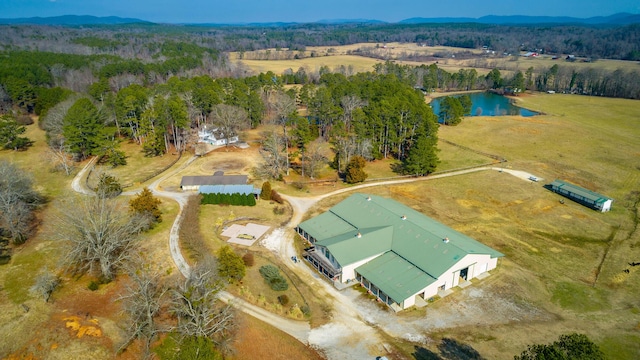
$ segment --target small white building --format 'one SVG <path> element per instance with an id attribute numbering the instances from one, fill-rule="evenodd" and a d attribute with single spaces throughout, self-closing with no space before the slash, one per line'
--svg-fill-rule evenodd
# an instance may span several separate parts
<path id="1" fill-rule="evenodd" d="M 313 245 L 305 251 L 304 257 L 321 273 L 333 281 L 343 283 L 358 281 L 380 300 L 396 311 L 414 306 L 417 297 L 426 300 L 488 272 L 496 267 L 498 258 L 505 255 L 416 211 L 393 200 L 371 195 L 354 194 L 320 215 L 299 224 L 296 231 Z"/>
<path id="2" fill-rule="evenodd" d="M 222 132 L 220 132 L 217 128 L 211 129 L 207 129 L 206 126 L 198 131 L 199 142 L 219 146 L 227 145 L 227 139 Z M 229 144 L 235 143 L 239 141 L 238 136 L 233 136 L 229 138 Z"/>

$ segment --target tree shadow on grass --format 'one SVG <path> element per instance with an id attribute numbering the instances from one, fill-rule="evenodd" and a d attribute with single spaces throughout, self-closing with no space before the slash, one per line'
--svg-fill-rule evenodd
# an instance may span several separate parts
<path id="1" fill-rule="evenodd" d="M 444 359 L 457 360 L 484 360 L 484 358 L 474 349 L 470 346 L 466 344 L 461 343 L 454 339 L 444 338 L 438 346 L 440 352 Z"/>
<path id="2" fill-rule="evenodd" d="M 411 355 L 413 356 L 415 360 L 443 360 L 440 356 L 433 352 L 429 350 L 419 346 L 414 346 L 415 352 Z"/>

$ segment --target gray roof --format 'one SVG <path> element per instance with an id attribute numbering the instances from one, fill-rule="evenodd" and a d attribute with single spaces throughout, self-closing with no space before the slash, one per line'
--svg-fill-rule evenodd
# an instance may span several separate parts
<path id="1" fill-rule="evenodd" d="M 248 175 L 214 175 L 212 176 L 185 176 L 182 178 L 180 186 L 191 186 L 214 185 L 246 185 L 248 181 Z"/>
<path id="2" fill-rule="evenodd" d="M 256 189 L 254 189 L 253 185 L 202 185 L 199 189 L 199 193 L 208 194 L 232 194 L 236 193 L 244 195 L 252 194 L 256 194 Z"/>

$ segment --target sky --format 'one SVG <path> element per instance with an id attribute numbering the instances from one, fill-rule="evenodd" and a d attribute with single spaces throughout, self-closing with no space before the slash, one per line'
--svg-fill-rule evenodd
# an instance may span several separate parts
<path id="1" fill-rule="evenodd" d="M 606 16 L 621 12 L 640 14 L 640 0 L 445 0 L 264 0 L 59 0 L 0 0 L 0 18 L 43 17 L 66 15 L 85 15 L 130 17 L 154 22 L 173 23 L 238 23 L 261 22 L 311 22 L 330 19 L 372 19 L 394 22 L 413 17 L 467 17 L 476 18 L 489 15 L 569 16 L 583 18 L 597 16 Z"/>

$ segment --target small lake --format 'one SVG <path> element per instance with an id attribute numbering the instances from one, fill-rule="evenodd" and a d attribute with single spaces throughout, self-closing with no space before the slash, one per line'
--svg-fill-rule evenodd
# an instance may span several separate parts
<path id="1" fill-rule="evenodd" d="M 539 113 L 513 105 L 511 100 L 507 97 L 487 92 L 480 92 L 478 93 L 472 93 L 468 94 L 472 102 L 472 110 L 470 116 L 493 116 L 516 115 L 520 115 L 526 117 L 537 115 Z M 434 98 L 430 104 L 435 115 L 438 116 L 440 111 L 440 102 L 443 97 L 438 98 Z"/>

